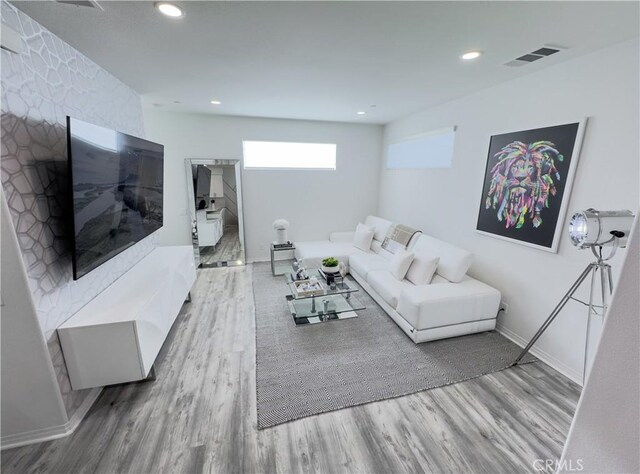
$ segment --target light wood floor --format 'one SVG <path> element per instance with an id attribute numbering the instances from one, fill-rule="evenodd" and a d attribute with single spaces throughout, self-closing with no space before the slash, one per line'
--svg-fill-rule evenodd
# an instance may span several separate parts
<path id="1" fill-rule="evenodd" d="M 243 250 L 240 244 L 238 227 L 233 226 L 226 228 L 222 237 L 215 247 L 208 246 L 200 248 L 200 263 L 204 265 L 214 265 L 223 262 L 234 262 L 245 259 Z"/>
<path id="2" fill-rule="evenodd" d="M 533 472 L 533 460 L 559 457 L 579 395 L 579 387 L 542 363 L 529 364 L 461 383 L 416 394 L 311 417 L 260 431 L 256 430 L 254 317 L 250 266 L 199 270 L 192 303 L 185 305 L 157 362 L 157 381 L 107 387 L 76 432 L 68 438 L 1 452 L 3 473 L 51 472 L 158 473 L 204 472 L 225 473 L 326 473 L 359 472 L 365 473 L 476 472 Z"/>

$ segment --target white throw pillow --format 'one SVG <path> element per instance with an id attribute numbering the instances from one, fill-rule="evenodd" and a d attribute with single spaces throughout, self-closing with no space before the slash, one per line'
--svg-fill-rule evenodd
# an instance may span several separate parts
<path id="1" fill-rule="evenodd" d="M 399 249 L 393 256 L 389 263 L 389 270 L 395 278 L 399 280 L 403 280 L 414 258 L 414 254 L 404 249 Z"/>
<path id="2" fill-rule="evenodd" d="M 434 238 L 423 233 L 417 241 L 412 249 L 416 253 L 424 252 L 433 255 L 437 255 L 440 259 L 437 270 L 438 274 L 451 282 L 456 283 L 460 282 L 464 277 L 473 262 L 474 256 L 470 253 L 451 244 Z"/>
<path id="3" fill-rule="evenodd" d="M 374 229 L 359 222 L 356 229 L 353 243 L 355 247 L 367 252 L 369 251 L 374 235 Z"/>
<path id="4" fill-rule="evenodd" d="M 439 261 L 439 257 L 430 255 L 425 253 L 416 253 L 412 262 L 406 274 L 406 279 L 413 283 L 415 285 L 425 285 L 430 284 L 433 277 L 438 267 Z"/>

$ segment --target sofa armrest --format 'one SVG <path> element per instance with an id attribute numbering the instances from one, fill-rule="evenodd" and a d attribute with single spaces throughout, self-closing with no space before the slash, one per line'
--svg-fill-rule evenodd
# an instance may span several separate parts
<path id="1" fill-rule="evenodd" d="M 428 285 L 422 285 L 404 289 L 399 296 L 397 308 L 398 313 L 414 326 L 424 325 L 427 320 L 430 328 L 463 322 L 495 318 L 498 312 L 501 296 L 500 292 L 490 286 L 472 278 L 466 277 L 461 283 L 439 283 Z"/>
<path id="2" fill-rule="evenodd" d="M 329 239 L 332 242 L 340 242 L 344 243 L 349 242 L 353 242 L 355 234 L 355 231 L 350 231 L 348 232 L 334 232 L 330 234 Z"/>

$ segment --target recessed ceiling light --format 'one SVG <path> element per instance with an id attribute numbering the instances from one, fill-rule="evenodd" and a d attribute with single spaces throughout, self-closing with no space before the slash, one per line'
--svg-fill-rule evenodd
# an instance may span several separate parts
<path id="1" fill-rule="evenodd" d="M 179 7 L 171 3 L 165 2 L 158 2 L 154 5 L 160 12 L 167 16 L 175 18 L 182 17 L 184 14 L 183 10 Z"/>
<path id="2" fill-rule="evenodd" d="M 215 100 L 211 100 L 210 103 L 214 105 L 221 105 L 221 101 Z"/>
<path id="3" fill-rule="evenodd" d="M 359 111 L 358 110 L 357 115 L 364 115 L 367 113 L 364 111 Z"/>
<path id="4" fill-rule="evenodd" d="M 481 56 L 483 52 L 479 51 L 471 51 L 462 55 L 461 58 L 464 60 L 470 60 L 475 59 Z"/>

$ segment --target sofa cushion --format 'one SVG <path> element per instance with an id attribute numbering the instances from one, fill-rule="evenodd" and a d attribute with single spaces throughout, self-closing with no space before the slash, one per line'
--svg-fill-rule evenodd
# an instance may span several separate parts
<path id="1" fill-rule="evenodd" d="M 365 221 L 365 225 L 371 226 L 375 228 L 374 239 L 380 242 L 382 242 L 386 236 L 388 231 L 392 224 L 390 221 L 374 216 L 368 216 Z"/>
<path id="2" fill-rule="evenodd" d="M 302 261 L 304 266 L 309 267 L 320 267 L 322 258 L 333 257 L 344 263 L 348 269 L 349 261 L 349 257 L 354 254 L 363 252 L 355 247 L 351 242 L 333 242 L 326 240 L 323 241 L 296 242 L 296 246 L 295 255 L 297 259 Z"/>
<path id="3" fill-rule="evenodd" d="M 394 277 L 398 280 L 403 280 L 405 277 L 414 258 L 414 253 L 403 249 L 398 249 L 391 260 L 389 262 L 389 270 Z"/>
<path id="4" fill-rule="evenodd" d="M 457 283 L 461 281 L 472 264 L 474 255 L 453 245 L 424 234 L 422 234 L 416 242 L 412 249 L 413 253 L 419 253 L 423 252 L 431 255 L 438 256 L 440 259 L 438 264 L 437 273 L 451 282 Z"/>
<path id="5" fill-rule="evenodd" d="M 500 304 L 500 292 L 491 287 L 466 275 L 460 283 L 447 283 L 406 287 L 402 291 L 398 299 L 397 312 L 413 327 L 419 330 L 489 319 L 495 319 Z"/>
<path id="6" fill-rule="evenodd" d="M 351 255 L 349 259 L 349 266 L 350 272 L 354 272 L 366 280 L 368 273 L 375 270 L 386 270 L 389 264 L 387 260 L 381 256 L 374 253 L 369 253 L 360 252 Z"/>
<path id="7" fill-rule="evenodd" d="M 378 295 L 388 304 L 395 309 L 398 304 L 398 300 L 402 291 L 409 288 L 414 287 L 415 286 L 406 280 L 397 280 L 388 270 L 373 270 L 368 273 L 367 278 L 367 282 Z"/>
<path id="8" fill-rule="evenodd" d="M 406 279 L 416 285 L 425 285 L 430 284 L 433 277 L 437 269 L 439 258 L 425 253 L 420 252 L 415 254 L 412 262 L 406 275 Z"/>
<path id="9" fill-rule="evenodd" d="M 374 234 L 374 228 L 363 224 L 359 223 L 356 229 L 353 241 L 354 246 L 366 252 L 370 249 Z"/>
<path id="10" fill-rule="evenodd" d="M 432 285 L 446 283 L 450 283 L 449 280 L 448 280 L 441 276 L 436 273 L 433 277 L 430 283 Z"/>

